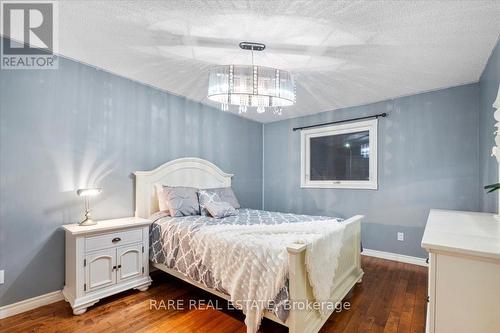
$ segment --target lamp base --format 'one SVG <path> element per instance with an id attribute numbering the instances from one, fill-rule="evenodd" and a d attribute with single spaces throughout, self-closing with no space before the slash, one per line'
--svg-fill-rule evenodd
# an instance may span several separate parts
<path id="1" fill-rule="evenodd" d="M 80 226 L 88 226 L 95 225 L 98 223 L 96 222 L 90 218 L 86 218 L 86 219 L 79 223 L 77 224 Z"/>

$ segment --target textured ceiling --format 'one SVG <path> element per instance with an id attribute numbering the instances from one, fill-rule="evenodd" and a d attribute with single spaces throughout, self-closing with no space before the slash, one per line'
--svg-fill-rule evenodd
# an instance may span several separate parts
<path id="1" fill-rule="evenodd" d="M 297 78 L 297 104 L 284 110 L 283 115 L 277 116 L 270 112 L 259 114 L 253 109 L 243 116 L 262 122 L 266 122 L 382 100 L 477 81 L 497 40 L 500 30 L 500 1 L 211 1 L 62 1 L 59 6 L 59 52 L 66 56 L 195 100 L 210 104 L 206 97 L 208 70 L 212 64 L 249 64 L 251 60 L 249 51 L 239 50 L 239 41 L 253 41 L 266 43 L 266 51 L 255 54 L 255 63 L 291 71 Z M 235 107 L 229 111 L 238 113 Z"/>

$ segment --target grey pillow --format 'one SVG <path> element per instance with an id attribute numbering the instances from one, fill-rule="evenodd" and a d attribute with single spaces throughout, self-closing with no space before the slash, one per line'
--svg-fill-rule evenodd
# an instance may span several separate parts
<path id="1" fill-rule="evenodd" d="M 200 214 L 200 208 L 198 200 L 197 192 L 197 188 L 187 187 L 170 187 L 164 186 L 164 195 L 168 203 L 169 212 L 171 216 L 177 217 L 181 216 L 198 215 Z"/>
<path id="2" fill-rule="evenodd" d="M 233 216 L 237 214 L 236 210 L 230 203 L 222 201 L 217 201 L 219 202 L 210 202 L 205 205 L 205 208 L 212 217 L 217 218 L 222 218 L 230 216 Z"/>
<path id="3" fill-rule="evenodd" d="M 241 207 L 236 197 L 232 188 L 233 187 L 225 187 L 221 188 L 217 188 L 209 189 L 204 190 L 209 192 L 212 191 L 218 194 L 221 200 L 222 201 L 227 202 L 236 209 L 238 209 Z"/>
<path id="4" fill-rule="evenodd" d="M 209 214 L 206 208 L 206 205 L 213 202 L 218 202 L 222 201 L 220 197 L 216 192 L 208 190 L 199 190 L 198 193 L 198 198 L 200 210 L 201 215 L 205 216 L 209 215 Z"/>

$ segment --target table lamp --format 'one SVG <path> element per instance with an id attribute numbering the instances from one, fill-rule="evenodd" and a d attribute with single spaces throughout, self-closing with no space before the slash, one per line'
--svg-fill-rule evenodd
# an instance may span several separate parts
<path id="1" fill-rule="evenodd" d="M 98 195 L 102 192 L 102 188 L 88 188 L 86 189 L 78 189 L 77 191 L 77 195 L 80 196 L 84 197 L 85 203 L 85 219 L 79 223 L 77 223 L 81 226 L 87 226 L 94 225 L 97 223 L 96 222 L 92 220 L 90 212 L 90 197 Z"/>

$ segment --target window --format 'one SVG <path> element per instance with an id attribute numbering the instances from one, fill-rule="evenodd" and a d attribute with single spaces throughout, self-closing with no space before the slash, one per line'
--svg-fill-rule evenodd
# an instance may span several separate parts
<path id="1" fill-rule="evenodd" d="M 301 186 L 315 188 L 345 188 L 368 189 L 377 189 L 377 119 L 365 121 L 328 126 L 301 131 Z"/>

